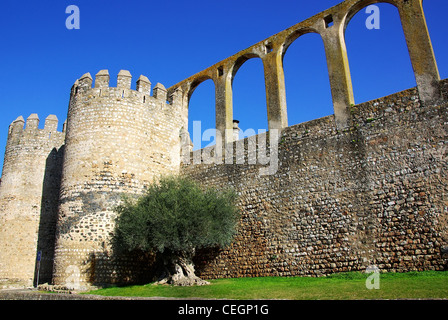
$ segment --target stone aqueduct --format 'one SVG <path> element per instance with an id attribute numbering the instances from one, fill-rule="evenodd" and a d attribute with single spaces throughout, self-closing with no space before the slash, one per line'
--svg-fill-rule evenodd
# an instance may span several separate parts
<path id="1" fill-rule="evenodd" d="M 448 164 L 447 160 L 448 80 L 440 80 L 421 0 L 346 0 L 341 3 L 270 37 L 168 88 L 158 84 L 152 89 L 148 78 L 140 76 L 135 90 L 131 89 L 131 74 L 123 69 L 117 76 L 117 87 L 109 87 L 110 76 L 106 69 L 96 73 L 95 82 L 88 72 L 76 81 L 71 91 L 66 123 L 63 132 L 57 132 L 57 118 L 49 115 L 44 129 L 38 129 L 39 119 L 34 113 L 25 122 L 21 116 L 10 125 L 0 188 L 0 285 L 31 285 L 38 279 L 58 285 L 67 285 L 68 280 L 75 274 L 81 287 L 149 282 L 153 257 L 136 254 L 115 256 L 108 242 L 114 227 L 115 208 L 123 195 L 140 195 L 159 174 L 184 174 L 206 186 L 221 188 L 231 186 L 241 195 L 238 204 L 241 211 L 239 230 L 233 245 L 218 251 L 197 253 L 197 271 L 202 278 L 273 276 L 318 276 L 338 272 L 365 270 L 368 265 L 376 265 L 384 271 L 446 270 L 448 247 Z M 242 160 L 253 155 L 248 138 L 233 143 L 233 103 L 232 82 L 240 67 L 251 58 L 260 58 L 264 67 L 269 134 L 281 131 L 278 147 L 269 146 L 269 152 L 276 151 L 279 169 L 272 175 L 259 175 L 265 164 L 237 163 L 180 163 L 183 146 L 191 147 L 186 132 L 189 101 L 195 89 L 203 82 L 210 79 L 214 82 L 216 127 L 229 145 L 243 145 Z M 356 13 L 369 5 L 381 2 L 389 3 L 398 9 L 417 86 L 382 98 L 355 105 L 345 41 L 345 28 Z M 288 127 L 283 59 L 288 47 L 306 33 L 318 33 L 323 40 L 335 114 Z M 40 250 L 42 254 L 40 278 L 36 277 L 36 255 Z"/>
<path id="2" fill-rule="evenodd" d="M 345 30 L 348 24 L 355 14 L 369 5 L 377 3 L 389 3 L 398 9 L 401 22 L 417 84 L 422 102 L 429 104 L 436 103 L 440 97 L 438 82 L 440 78 L 431 42 L 426 23 L 422 4 L 422 0 L 347 0 L 251 46 L 176 84 L 168 89 L 168 95 L 182 95 L 183 104 L 187 106 L 194 91 L 201 83 L 209 79 L 213 80 L 215 87 L 215 103 L 216 129 L 223 133 L 227 130 L 231 133 L 233 124 L 232 82 L 239 68 L 248 60 L 252 58 L 259 58 L 263 61 L 265 82 L 268 123 L 269 129 L 282 129 L 288 126 L 285 86 L 283 63 L 283 58 L 289 46 L 302 35 L 309 33 L 316 33 L 321 36 L 325 50 L 332 96 L 334 112 L 338 128 L 343 128 L 349 125 L 348 107 L 355 104 L 345 40 Z M 227 143 L 232 141 L 232 134 L 225 134 Z"/>

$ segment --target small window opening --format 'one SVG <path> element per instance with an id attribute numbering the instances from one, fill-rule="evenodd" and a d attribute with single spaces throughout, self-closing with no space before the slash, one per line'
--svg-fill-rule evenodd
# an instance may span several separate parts
<path id="1" fill-rule="evenodd" d="M 329 15 L 324 18 L 325 23 L 325 27 L 328 28 L 334 25 L 334 23 L 332 15 Z"/>
<path id="2" fill-rule="evenodd" d="M 218 71 L 218 76 L 222 76 L 224 74 L 223 69 L 223 67 L 221 66 L 219 67 L 218 68 L 217 73 Z"/>
<path id="3" fill-rule="evenodd" d="M 143 102 L 144 104 L 146 100 L 146 96 L 144 94 L 143 98 Z"/>

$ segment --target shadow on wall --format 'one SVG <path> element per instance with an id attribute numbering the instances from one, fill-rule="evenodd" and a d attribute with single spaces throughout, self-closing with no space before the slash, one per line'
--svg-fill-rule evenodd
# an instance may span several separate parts
<path id="1" fill-rule="evenodd" d="M 35 285 L 43 283 L 50 283 L 52 279 L 53 266 L 55 246 L 55 236 L 58 211 L 58 203 L 60 188 L 62 169 L 62 165 L 64 150 L 64 145 L 58 150 L 55 148 L 51 151 L 46 161 L 45 172 L 43 184 L 41 203 L 41 210 L 38 234 L 38 239 L 36 257 L 36 262 L 34 280 Z"/>
<path id="2" fill-rule="evenodd" d="M 88 282 L 93 285 L 98 286 L 125 285 L 136 284 L 140 285 L 150 283 L 154 273 L 155 254 L 147 253 L 140 251 L 135 251 L 128 253 L 123 253 L 119 255 L 106 251 L 104 252 L 94 252 L 90 253 L 89 258 L 86 262 L 87 269 L 86 267 Z"/>
<path id="3" fill-rule="evenodd" d="M 133 285 L 143 285 L 153 282 L 157 271 L 156 254 L 137 250 L 126 253 L 115 254 L 111 252 L 103 252 L 91 253 L 86 263 L 87 268 L 88 282 L 94 286 L 103 287 L 114 285 L 122 286 Z M 194 258 L 195 268 L 198 275 L 208 262 L 218 256 L 218 249 L 209 249 L 207 251 L 199 250 Z"/>
<path id="4" fill-rule="evenodd" d="M 121 252 L 116 255 L 115 250 L 100 252 L 91 252 L 88 259 L 85 263 L 85 268 L 87 276 L 87 280 L 92 286 L 105 287 L 113 285 L 121 286 L 134 285 L 142 285 L 154 282 L 159 266 L 156 262 L 156 253 L 148 252 L 137 250 L 130 252 Z M 218 256 L 220 250 L 216 248 L 217 249 L 198 250 L 193 260 L 195 264 L 196 274 L 200 274 L 202 269 L 209 264 L 209 262 Z"/>

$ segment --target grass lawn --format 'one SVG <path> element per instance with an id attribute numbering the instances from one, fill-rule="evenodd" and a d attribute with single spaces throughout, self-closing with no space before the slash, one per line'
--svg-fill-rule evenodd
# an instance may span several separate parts
<path id="1" fill-rule="evenodd" d="M 379 278 L 379 289 L 366 289 L 366 280 L 369 274 L 358 272 L 342 273 L 320 278 L 302 277 L 279 277 L 245 278 L 211 280 L 211 285 L 205 286 L 183 287 L 167 286 L 155 286 L 150 284 L 138 286 L 114 287 L 87 292 L 89 294 L 112 296 L 166 297 L 181 298 L 201 298 L 246 300 L 259 299 L 315 300 L 344 300 L 367 299 L 448 299 L 448 271 L 428 271 L 426 272 L 392 273 L 380 273 Z"/>

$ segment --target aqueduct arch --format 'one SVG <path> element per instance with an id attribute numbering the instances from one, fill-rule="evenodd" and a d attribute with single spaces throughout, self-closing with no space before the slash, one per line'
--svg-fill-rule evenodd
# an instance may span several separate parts
<path id="1" fill-rule="evenodd" d="M 235 74 L 239 67 L 249 58 L 258 57 L 262 59 L 264 68 L 269 129 L 282 129 L 288 126 L 284 74 L 282 59 L 289 45 L 300 36 L 309 32 L 315 32 L 320 34 L 324 43 L 333 103 L 334 114 L 337 127 L 341 129 L 349 126 L 349 107 L 354 104 L 354 97 L 345 42 L 345 29 L 351 18 L 359 11 L 369 5 L 382 2 L 392 4 L 398 9 L 402 26 L 421 99 L 426 105 L 436 103 L 440 98 L 440 92 L 437 84 L 440 78 L 429 34 L 427 28 L 422 5 L 422 0 L 345 0 L 339 4 L 276 34 L 184 80 L 169 88 L 169 92 L 173 92 L 179 88 L 183 90 L 183 102 L 188 108 L 188 101 L 193 88 L 206 79 L 212 79 L 215 84 L 216 129 L 222 132 L 232 132 L 233 122 L 233 104 L 232 81 Z M 226 142 L 232 142 L 232 134 L 226 135 Z"/>

